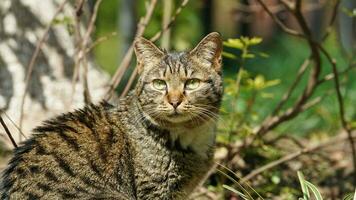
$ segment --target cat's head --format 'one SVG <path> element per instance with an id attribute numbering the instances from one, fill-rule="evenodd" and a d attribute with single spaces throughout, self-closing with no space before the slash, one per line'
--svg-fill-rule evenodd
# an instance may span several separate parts
<path id="1" fill-rule="evenodd" d="M 177 52 L 169 53 L 161 50 L 148 40 L 141 38 L 135 39 L 134 48 L 138 63 L 139 79 L 136 88 L 136 93 L 143 112 L 158 124 L 178 124 L 188 122 L 204 122 L 212 119 L 216 119 L 223 91 L 221 71 L 221 63 L 222 43 L 220 35 L 215 32 L 208 34 L 193 50 L 186 52 Z"/>

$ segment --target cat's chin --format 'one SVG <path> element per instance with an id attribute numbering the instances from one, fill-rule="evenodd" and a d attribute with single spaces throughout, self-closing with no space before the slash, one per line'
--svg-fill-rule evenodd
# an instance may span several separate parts
<path id="1" fill-rule="evenodd" d="M 184 114 L 181 114 L 175 113 L 170 115 L 169 115 L 164 119 L 167 121 L 173 123 L 183 123 L 188 121 L 192 119 L 188 116 Z"/>

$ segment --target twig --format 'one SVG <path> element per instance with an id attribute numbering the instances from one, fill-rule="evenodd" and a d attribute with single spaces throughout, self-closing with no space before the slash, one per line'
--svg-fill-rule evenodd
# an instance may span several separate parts
<path id="1" fill-rule="evenodd" d="M 175 21 L 177 17 L 185 7 L 188 4 L 189 0 L 183 0 L 180 6 L 176 9 L 175 13 L 170 20 L 170 22 L 164 27 L 163 28 L 163 29 L 158 32 L 151 38 L 150 37 L 150 41 L 154 42 L 159 39 L 162 34 L 170 28 Z"/>
<path id="2" fill-rule="evenodd" d="M 94 8 L 92 16 L 91 16 L 87 31 L 83 39 L 81 46 L 81 54 L 80 52 L 79 56 L 83 56 L 78 58 L 83 60 L 84 67 L 83 76 L 84 97 L 84 99 L 86 104 L 92 103 L 91 102 L 91 97 L 88 84 L 88 66 L 86 50 L 88 42 L 89 42 L 91 33 L 93 32 L 94 27 L 98 12 L 102 0 L 97 0 L 94 6 Z"/>
<path id="3" fill-rule="evenodd" d="M 11 142 L 16 149 L 18 147 L 13 137 L 12 136 L 12 135 L 4 121 L 2 117 L 1 116 L 0 114 L 0 122 L 4 129 Z"/>
<path id="4" fill-rule="evenodd" d="M 130 64 L 131 59 L 133 55 L 133 42 L 128 49 L 122 61 L 116 71 L 112 79 L 108 90 L 106 93 L 105 99 L 108 100 L 112 97 L 114 90 L 120 82 L 125 72 L 128 68 Z M 146 12 L 146 15 L 140 19 L 140 21 L 137 26 L 137 31 L 135 36 L 140 38 L 143 34 L 152 16 L 152 15 L 157 3 L 157 0 L 151 0 Z"/>
<path id="5" fill-rule="evenodd" d="M 328 81 L 334 79 L 334 77 L 335 77 L 333 73 L 331 73 L 326 75 L 321 79 L 319 80 L 317 84 L 319 85 L 325 82 L 326 81 Z M 349 72 L 350 70 L 355 69 L 356 69 L 356 65 L 352 66 L 354 65 L 349 65 L 347 68 L 340 72 L 338 72 L 338 76 L 343 75 Z"/>
<path id="6" fill-rule="evenodd" d="M 73 101 L 76 88 L 76 84 L 79 74 L 80 62 L 79 55 L 81 48 L 82 41 L 83 39 L 81 34 L 80 19 L 81 16 L 83 12 L 84 0 L 77 0 L 76 3 L 77 9 L 76 7 L 75 20 L 75 43 L 76 43 L 78 47 L 76 50 L 75 57 L 74 70 L 72 78 L 71 87 L 71 96 L 69 100 L 68 107 L 71 106 Z"/>
<path id="7" fill-rule="evenodd" d="M 81 37 L 80 28 L 80 17 L 82 16 L 77 13 L 76 18 L 76 36 L 79 43 L 78 51 L 75 68 L 78 69 L 81 62 L 82 62 L 83 66 L 83 75 L 84 102 L 87 104 L 91 103 L 91 97 L 88 85 L 88 77 L 87 79 L 88 71 L 88 67 L 87 56 L 86 52 L 88 43 L 90 39 L 90 36 L 93 31 L 95 23 L 97 16 L 98 10 L 102 1 L 103 0 L 97 0 L 94 6 L 93 12 L 90 18 L 90 21 L 86 32 L 83 38 Z M 73 90 L 73 96 L 75 87 L 72 87 Z M 73 86 L 76 82 L 72 82 Z M 74 80 L 75 81 L 76 77 Z"/>
<path id="8" fill-rule="evenodd" d="M 316 145 L 311 146 L 298 151 L 287 155 L 279 159 L 269 163 L 261 167 L 254 170 L 242 178 L 240 182 L 242 184 L 245 182 L 250 180 L 256 176 L 266 171 L 279 165 L 290 161 L 304 154 L 310 153 L 326 147 L 328 146 L 337 144 L 337 143 L 347 139 L 350 137 L 343 135 L 339 135 L 335 137 L 323 142 Z M 351 138 L 356 137 L 356 136 L 351 136 L 353 137 Z"/>
<path id="9" fill-rule="evenodd" d="M 20 129 L 20 128 L 11 118 L 4 110 L 3 113 L 6 117 L 13 125 L 24 138 L 27 139 L 27 137 Z"/>
<path id="10" fill-rule="evenodd" d="M 26 73 L 24 92 L 21 101 L 20 111 L 20 115 L 19 124 L 20 130 L 22 130 L 22 126 L 24 114 L 24 107 L 26 96 L 28 91 L 28 87 L 31 77 L 35 63 L 42 46 L 47 38 L 48 34 L 53 23 L 59 13 L 61 12 L 68 1 L 69 0 L 63 0 L 63 1 L 59 6 L 56 11 L 51 20 L 47 25 L 46 27 L 43 35 L 37 44 L 36 48 L 32 56 L 27 68 L 28 70 L 27 75 Z M 21 135 L 19 135 L 19 141 L 23 140 L 22 139 Z"/>
<path id="11" fill-rule="evenodd" d="M 283 31 L 289 34 L 300 37 L 304 37 L 304 35 L 303 34 L 298 32 L 294 30 L 289 28 L 279 20 L 277 16 L 272 13 L 272 12 L 265 3 L 264 0 L 257 0 L 263 8 L 273 20 Z"/>
<path id="12" fill-rule="evenodd" d="M 108 40 L 108 39 L 112 37 L 117 36 L 117 32 L 115 31 L 116 32 L 112 32 L 95 40 L 88 48 L 87 46 L 86 53 L 88 53 L 95 47 L 99 44 L 103 42 Z"/>
<path id="13" fill-rule="evenodd" d="M 345 115 L 345 112 L 344 103 L 340 88 L 340 84 L 339 77 L 336 64 L 336 60 L 332 58 L 330 54 L 320 45 L 319 47 L 320 49 L 326 57 L 329 62 L 330 62 L 334 76 L 334 81 L 335 89 L 337 97 L 339 110 L 340 120 L 342 127 L 346 133 L 347 133 L 352 152 L 353 163 L 354 171 L 354 185 L 356 185 L 356 153 L 355 142 L 352 136 L 351 130 L 348 125 Z"/>
<path id="14" fill-rule="evenodd" d="M 165 0 L 163 1 L 163 5 L 162 12 L 163 10 L 162 23 L 162 29 L 167 26 L 170 21 L 171 15 L 172 14 L 173 0 Z M 167 30 L 167 31 L 163 33 L 161 41 L 161 46 L 164 50 L 165 49 L 169 50 L 170 44 L 170 30 Z"/>
<path id="15" fill-rule="evenodd" d="M 120 98 L 125 97 L 130 89 L 138 73 L 138 70 L 136 66 L 130 77 L 126 86 L 125 87 L 123 92 L 121 93 Z"/>
<path id="16" fill-rule="evenodd" d="M 309 66 L 310 60 L 310 56 L 309 58 L 304 60 L 304 61 L 300 67 L 296 77 L 294 81 L 288 90 L 283 96 L 279 103 L 277 105 L 275 109 L 273 110 L 272 115 L 277 115 L 280 110 L 289 99 L 294 90 L 299 83 L 308 66 Z"/>
<path id="17" fill-rule="evenodd" d="M 340 4 L 340 0 L 336 0 L 336 2 L 333 8 L 332 16 L 329 22 L 329 24 L 323 37 L 322 40 L 325 41 L 325 40 L 329 35 L 331 31 L 331 27 L 332 27 L 334 23 L 338 12 L 337 13 Z"/>

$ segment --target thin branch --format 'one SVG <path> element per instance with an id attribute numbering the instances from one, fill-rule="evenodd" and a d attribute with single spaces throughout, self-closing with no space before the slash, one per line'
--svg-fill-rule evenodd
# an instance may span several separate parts
<path id="1" fill-rule="evenodd" d="M 176 9 L 175 13 L 171 18 L 169 22 L 170 23 L 168 23 L 158 32 L 151 38 L 150 37 L 150 41 L 154 42 L 160 38 L 163 33 L 170 29 L 170 28 L 173 24 L 178 16 L 181 12 L 186 6 L 188 4 L 189 0 L 183 0 L 179 7 Z"/>
<path id="2" fill-rule="evenodd" d="M 349 136 L 345 135 L 339 135 L 326 141 L 320 143 L 316 145 L 311 146 L 298 151 L 287 155 L 279 159 L 269 163 L 263 166 L 252 171 L 241 179 L 240 182 L 242 184 L 245 182 L 250 180 L 260 174 L 277 166 L 295 159 L 296 158 L 304 154 L 310 153 L 319 150 L 328 146 L 337 144 L 339 142 L 349 139 Z M 352 138 L 356 137 L 356 135 L 355 134 Z"/>
<path id="3" fill-rule="evenodd" d="M 163 1 L 163 5 L 162 12 L 163 10 L 162 21 L 162 29 L 167 26 L 170 21 L 170 20 L 172 13 L 173 4 L 173 0 L 165 0 Z M 170 30 L 167 30 L 167 31 L 163 33 L 161 41 L 161 46 L 164 50 L 165 49 L 169 50 L 170 46 L 170 42 L 171 36 Z"/>
<path id="4" fill-rule="evenodd" d="M 101 37 L 100 37 L 93 42 L 88 48 L 87 46 L 86 53 L 88 53 L 94 48 L 101 43 L 108 40 L 113 37 L 116 36 L 117 36 L 118 33 L 115 31 L 113 32 L 112 32 L 108 34 Z"/>
<path id="5" fill-rule="evenodd" d="M 18 147 L 13 137 L 12 136 L 12 135 L 4 121 L 1 115 L 1 112 L 0 115 L 0 122 L 4 129 L 11 142 L 16 149 Z"/>
<path id="6" fill-rule="evenodd" d="M 18 131 L 20 135 L 21 134 L 26 140 L 27 138 L 27 137 L 22 131 L 21 129 L 20 131 L 20 128 L 11 118 L 4 110 L 3 113 L 6 117 L 13 125 Z"/>
<path id="7" fill-rule="evenodd" d="M 334 79 L 335 75 L 334 77 L 334 73 L 331 73 L 326 75 L 321 79 L 319 80 L 317 84 L 319 85 L 327 81 Z M 342 71 L 338 72 L 338 76 L 346 74 L 351 70 L 356 69 L 356 65 L 349 65 L 347 68 Z"/>
<path id="8" fill-rule="evenodd" d="M 287 27 L 284 23 L 279 20 L 277 16 L 273 14 L 273 13 L 268 7 L 265 3 L 264 0 L 257 0 L 263 8 L 273 20 L 283 31 L 291 35 L 293 35 L 299 37 L 304 37 L 304 35 L 303 34 L 296 31 Z"/>
<path id="9" fill-rule="evenodd" d="M 76 83 L 79 76 L 80 61 L 79 57 L 80 59 L 79 53 L 80 55 L 82 40 L 83 40 L 81 32 L 80 22 L 80 18 L 83 13 L 84 0 L 77 0 L 76 3 L 75 22 L 75 43 L 76 43 L 78 47 L 76 50 L 75 57 L 74 70 L 72 78 L 71 87 L 71 96 L 69 100 L 68 107 L 71 106 L 73 101 L 76 88 Z"/>
<path id="10" fill-rule="evenodd" d="M 331 29 L 336 19 L 340 3 L 340 0 L 336 0 L 336 2 L 333 8 L 332 16 L 331 16 L 328 27 L 327 26 L 326 31 L 322 39 L 324 42 L 325 40 L 329 35 L 332 29 Z"/>
<path id="11" fill-rule="evenodd" d="M 298 71 L 297 75 L 294 81 L 290 87 L 287 91 L 283 96 L 279 103 L 277 105 L 275 109 L 273 110 L 272 115 L 277 115 L 278 113 L 284 105 L 289 99 L 291 95 L 300 81 L 308 66 L 309 66 L 310 60 L 310 56 L 309 58 L 304 60 L 304 61 L 300 67 Z"/>
<path id="12" fill-rule="evenodd" d="M 42 46 L 47 38 L 48 34 L 53 23 L 59 13 L 61 13 L 68 0 L 64 0 L 59 6 L 56 11 L 51 20 L 47 25 L 44 31 L 44 33 L 37 44 L 36 48 L 27 67 L 28 71 L 26 75 L 25 82 L 24 92 L 21 100 L 20 113 L 20 117 L 19 124 L 20 130 L 22 130 L 22 126 L 24 114 L 24 107 L 26 96 L 28 91 L 28 87 L 31 77 L 36 60 L 40 52 Z M 22 139 L 20 134 L 20 136 L 20 142 Z"/>
<path id="13" fill-rule="evenodd" d="M 346 133 L 347 133 L 349 142 L 351 147 L 352 153 L 353 162 L 354 172 L 356 172 L 356 153 L 355 142 L 352 136 L 351 129 L 350 129 L 345 116 L 345 111 L 343 98 L 341 93 L 339 77 L 336 64 L 336 60 L 332 58 L 330 54 L 320 45 L 319 47 L 320 49 L 326 57 L 329 62 L 330 62 L 334 76 L 334 81 L 335 89 L 337 97 L 339 110 L 340 120 L 342 127 Z M 354 173 L 354 183 L 356 186 L 356 173 Z"/>
<path id="14" fill-rule="evenodd" d="M 88 84 L 88 66 L 86 50 L 88 43 L 90 39 L 91 33 L 93 32 L 95 23 L 100 5 L 102 2 L 102 0 L 97 0 L 94 6 L 94 8 L 92 16 L 91 16 L 87 31 L 88 32 L 86 32 L 81 45 L 81 53 L 79 53 L 79 58 L 80 60 L 83 59 L 84 70 L 83 71 L 83 79 L 84 95 L 84 99 L 86 104 L 92 103 L 91 102 L 91 97 Z"/>
<path id="15" fill-rule="evenodd" d="M 130 77 L 127 84 L 124 89 L 120 96 L 120 98 L 121 98 L 125 97 L 131 88 L 132 85 L 134 81 L 135 80 L 138 73 L 138 70 L 136 66 Z"/>
<path id="16" fill-rule="evenodd" d="M 92 31 L 93 33 L 95 23 L 97 16 L 98 10 L 102 1 L 103 0 L 97 0 L 94 6 L 93 12 L 90 18 L 89 24 L 86 32 L 85 33 L 84 37 L 81 36 L 80 29 L 80 19 L 81 15 L 77 11 L 76 20 L 76 34 L 77 40 L 79 44 L 77 56 L 75 65 L 75 69 L 77 69 L 77 74 L 78 74 L 80 63 L 84 64 L 83 65 L 83 93 L 85 105 L 91 103 L 91 97 L 88 84 L 88 71 L 87 50 L 87 46 L 89 42 Z M 72 84 L 72 96 L 74 95 L 75 87 L 75 82 L 77 77 L 74 77 Z M 80 4 L 81 0 L 79 0 L 79 5 L 83 6 L 84 5 Z"/>

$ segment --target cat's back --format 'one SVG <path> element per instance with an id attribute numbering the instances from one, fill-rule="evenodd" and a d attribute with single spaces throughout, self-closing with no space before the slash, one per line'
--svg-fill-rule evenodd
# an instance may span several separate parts
<path id="1" fill-rule="evenodd" d="M 1 186 L 1 199 L 85 199 L 90 198 L 111 199 L 118 198 L 121 196 L 125 199 L 134 197 L 133 184 L 134 179 L 132 171 L 129 140 L 125 134 L 125 124 L 122 123 L 128 114 L 126 101 L 122 101 L 118 107 L 114 107 L 109 104 L 104 102 L 98 105 L 90 105 L 81 110 L 62 115 L 52 120 L 46 122 L 41 126 L 34 130 L 34 136 L 14 151 L 14 155 L 3 175 Z M 117 175 L 119 167 L 121 173 Z M 120 184 L 120 188 L 116 187 Z"/>

